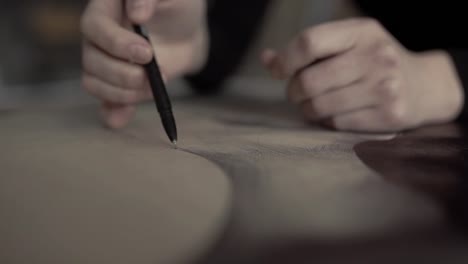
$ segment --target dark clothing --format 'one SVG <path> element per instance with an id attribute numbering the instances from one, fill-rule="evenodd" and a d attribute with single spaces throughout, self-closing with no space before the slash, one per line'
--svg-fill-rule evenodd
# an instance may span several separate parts
<path id="1" fill-rule="evenodd" d="M 206 66 L 198 75 L 186 77 L 197 92 L 204 94 L 210 94 L 219 91 L 225 79 L 235 71 L 241 62 L 254 37 L 258 31 L 262 22 L 263 17 L 271 1 L 269 0 L 215 0 L 209 1 L 208 21 L 210 37 L 210 49 Z"/>
<path id="2" fill-rule="evenodd" d="M 410 4 L 406 1 L 395 1 L 355 0 L 356 4 L 366 16 L 377 18 L 389 32 L 394 36 L 407 48 L 414 51 L 424 51 L 434 49 L 443 49 L 449 52 L 453 59 L 465 91 L 468 92 L 468 39 L 463 30 L 466 21 L 468 21 L 463 1 L 426 1 L 422 4 Z M 209 18 L 209 27 L 211 39 L 211 47 L 206 67 L 196 76 L 187 77 L 187 79 L 198 92 L 206 94 L 218 91 L 224 81 L 237 69 L 260 26 L 271 0 L 215 0 L 210 3 Z M 468 121 L 468 103 L 466 103 L 459 119 Z"/>

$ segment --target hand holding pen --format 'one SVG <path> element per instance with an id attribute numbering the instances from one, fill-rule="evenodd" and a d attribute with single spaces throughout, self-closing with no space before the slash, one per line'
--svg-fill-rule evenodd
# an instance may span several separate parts
<path id="1" fill-rule="evenodd" d="M 205 0 L 149 0 L 143 1 L 127 0 L 124 7 L 124 1 L 114 0 L 90 0 L 88 5 L 82 17 L 81 26 L 84 40 L 82 56 L 83 64 L 82 86 L 89 93 L 101 101 L 104 121 L 109 127 L 117 129 L 126 126 L 133 116 L 136 104 L 153 99 L 153 94 L 146 70 L 143 66 L 151 62 L 156 52 L 158 65 L 165 80 L 171 80 L 193 72 L 200 68 L 206 56 Z M 144 25 L 151 37 L 151 43 L 143 37 L 136 33 L 129 24 Z"/>

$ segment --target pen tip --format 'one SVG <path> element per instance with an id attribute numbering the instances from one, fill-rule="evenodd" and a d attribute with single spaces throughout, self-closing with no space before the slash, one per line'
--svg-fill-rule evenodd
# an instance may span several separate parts
<path id="1" fill-rule="evenodd" d="M 175 139 L 173 142 L 172 140 L 172 143 L 175 149 L 178 149 L 177 142 Z"/>

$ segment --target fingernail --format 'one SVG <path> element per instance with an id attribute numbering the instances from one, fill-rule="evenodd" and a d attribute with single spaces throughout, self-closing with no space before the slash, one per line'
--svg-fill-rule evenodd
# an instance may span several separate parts
<path id="1" fill-rule="evenodd" d="M 130 58 L 131 62 L 138 63 L 145 63 L 149 61 L 151 57 L 151 50 L 146 46 L 139 44 L 135 44 L 130 47 Z"/>

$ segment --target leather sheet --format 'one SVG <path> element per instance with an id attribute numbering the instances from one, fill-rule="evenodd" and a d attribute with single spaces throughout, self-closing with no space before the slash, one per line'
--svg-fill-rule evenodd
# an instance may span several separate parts
<path id="1" fill-rule="evenodd" d="M 124 130 L 111 131 L 101 126 L 95 105 L 14 111 L 0 113 L 0 144 L 2 151 L 0 162 L 0 262 L 14 264 L 93 263 L 249 263 L 268 249 L 302 241 L 310 241 L 318 245 L 329 245 L 346 241 L 366 241 L 383 237 L 423 232 L 443 223 L 443 215 L 437 204 L 424 195 L 392 184 L 364 165 L 354 153 L 353 146 L 361 141 L 389 139 L 389 135 L 367 135 L 329 131 L 303 122 L 298 114 L 282 100 L 274 98 L 261 99 L 230 95 L 209 98 L 181 97 L 174 101 L 174 109 L 179 131 L 179 150 L 173 149 L 162 129 L 154 106 L 150 104 L 140 106 L 135 120 Z"/>

